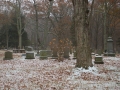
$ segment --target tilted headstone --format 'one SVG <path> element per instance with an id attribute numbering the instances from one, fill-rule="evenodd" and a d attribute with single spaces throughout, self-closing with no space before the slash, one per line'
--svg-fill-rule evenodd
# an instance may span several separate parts
<path id="1" fill-rule="evenodd" d="M 65 47 L 64 50 L 64 58 L 69 58 L 69 57 L 70 48 L 69 47 Z"/>
<path id="2" fill-rule="evenodd" d="M 38 59 L 43 59 L 41 60 L 46 59 L 48 58 L 47 53 L 47 51 L 45 50 L 41 50 L 40 53 L 40 58 Z"/>
<path id="3" fill-rule="evenodd" d="M 13 59 L 13 53 L 9 51 L 5 52 L 5 55 L 4 60 L 8 60 Z"/>

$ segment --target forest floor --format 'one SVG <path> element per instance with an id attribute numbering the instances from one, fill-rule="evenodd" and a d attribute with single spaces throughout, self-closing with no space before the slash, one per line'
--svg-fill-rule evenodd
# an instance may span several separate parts
<path id="1" fill-rule="evenodd" d="M 0 50 L 0 90 L 120 90 L 120 56 L 119 54 L 114 57 L 103 57 L 104 64 L 94 64 L 94 66 L 89 68 L 90 69 L 86 70 L 82 68 L 75 68 L 76 60 L 71 57 L 71 60 L 67 60 L 67 59 L 62 62 L 59 62 L 53 59 L 43 60 L 39 60 L 38 56 L 37 58 L 36 56 L 35 59 L 30 60 L 25 58 L 24 56 L 20 56 L 23 54 L 17 53 L 13 53 L 13 58 L 15 59 L 9 60 L 3 60 L 5 51 Z M 94 61 L 94 56 L 93 59 L 93 63 Z"/>

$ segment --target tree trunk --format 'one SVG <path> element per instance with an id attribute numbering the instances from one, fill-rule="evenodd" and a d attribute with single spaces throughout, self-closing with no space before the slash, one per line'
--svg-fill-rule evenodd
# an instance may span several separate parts
<path id="1" fill-rule="evenodd" d="M 38 12 L 36 2 L 36 0 L 32 0 L 34 1 L 35 14 L 35 18 L 36 24 L 35 29 L 36 27 L 36 33 L 37 43 L 36 41 L 37 45 L 37 53 L 39 53 L 39 37 L 38 33 L 39 35 L 38 28 Z"/>
<path id="2" fill-rule="evenodd" d="M 77 45 L 77 58 L 76 67 L 82 67 L 86 69 L 88 69 L 89 66 L 92 66 L 91 49 L 90 51 L 89 33 L 88 28 L 89 27 L 88 20 L 88 12 L 89 14 L 88 7 L 88 0 L 74 0 L 71 2 L 73 2 L 75 18 L 75 29 L 76 33 Z"/>
<path id="3" fill-rule="evenodd" d="M 8 30 L 6 30 L 6 49 L 8 49 L 8 40 L 9 42 L 8 34 Z"/>
<path id="4" fill-rule="evenodd" d="M 105 0 L 104 9 L 104 52 L 106 52 L 107 48 L 107 33 L 106 35 L 107 27 L 107 4 L 106 0 Z"/>
<path id="5" fill-rule="evenodd" d="M 16 9 L 17 23 L 17 28 L 19 39 L 19 43 L 18 46 L 20 50 L 22 47 L 22 24 L 21 20 L 22 22 L 21 17 L 21 0 L 16 0 Z M 17 7 L 17 5 L 18 5 L 18 6 Z"/>
<path id="6" fill-rule="evenodd" d="M 54 0 L 49 0 L 50 3 L 48 8 L 46 20 L 46 24 L 44 32 L 44 49 L 46 49 L 47 45 L 48 35 L 49 23 L 50 12 L 52 11 L 52 8 Z"/>

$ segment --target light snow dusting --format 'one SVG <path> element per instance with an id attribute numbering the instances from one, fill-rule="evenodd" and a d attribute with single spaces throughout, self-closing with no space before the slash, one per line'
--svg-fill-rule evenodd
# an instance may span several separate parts
<path id="1" fill-rule="evenodd" d="M 14 59 L 10 60 L 3 60 L 3 58 L 4 54 L 0 53 L 1 57 L 0 58 L 0 90 L 120 90 L 120 56 L 114 57 L 103 57 L 104 64 L 94 64 L 94 66 L 93 67 L 89 67 L 89 69 L 87 70 L 83 68 L 75 68 L 76 60 L 71 58 L 70 56 L 70 60 L 67 59 L 62 62 L 59 62 L 54 59 L 43 60 L 39 60 L 39 58 L 38 56 L 33 59 L 25 59 L 25 56 L 20 56 L 23 54 L 17 53 L 19 54 L 15 53 L 13 55 Z M 94 56 L 93 58 L 93 64 L 94 62 Z"/>

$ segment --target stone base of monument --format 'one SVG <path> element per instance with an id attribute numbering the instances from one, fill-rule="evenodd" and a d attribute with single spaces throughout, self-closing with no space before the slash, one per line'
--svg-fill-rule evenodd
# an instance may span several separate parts
<path id="1" fill-rule="evenodd" d="M 41 60 L 48 59 L 48 57 L 44 56 L 40 56 L 39 60 L 40 59 Z"/>
<path id="2" fill-rule="evenodd" d="M 34 52 L 27 52 L 26 54 L 26 58 L 24 59 L 35 59 L 34 54 Z"/>
<path id="3" fill-rule="evenodd" d="M 6 52 L 5 53 L 5 58 L 4 56 L 3 60 L 9 60 L 13 59 L 13 53 L 9 51 L 8 51 Z"/>
<path id="4" fill-rule="evenodd" d="M 98 55 L 99 56 L 95 56 L 95 60 L 94 63 L 97 64 L 104 64 L 103 59 L 103 57 Z"/>
<path id="5" fill-rule="evenodd" d="M 41 50 L 40 53 L 40 58 L 38 58 L 43 60 L 45 59 L 48 59 L 47 52 L 46 50 Z"/>
<path id="6" fill-rule="evenodd" d="M 108 56 L 115 57 L 115 53 L 104 53 L 104 56 Z"/>

